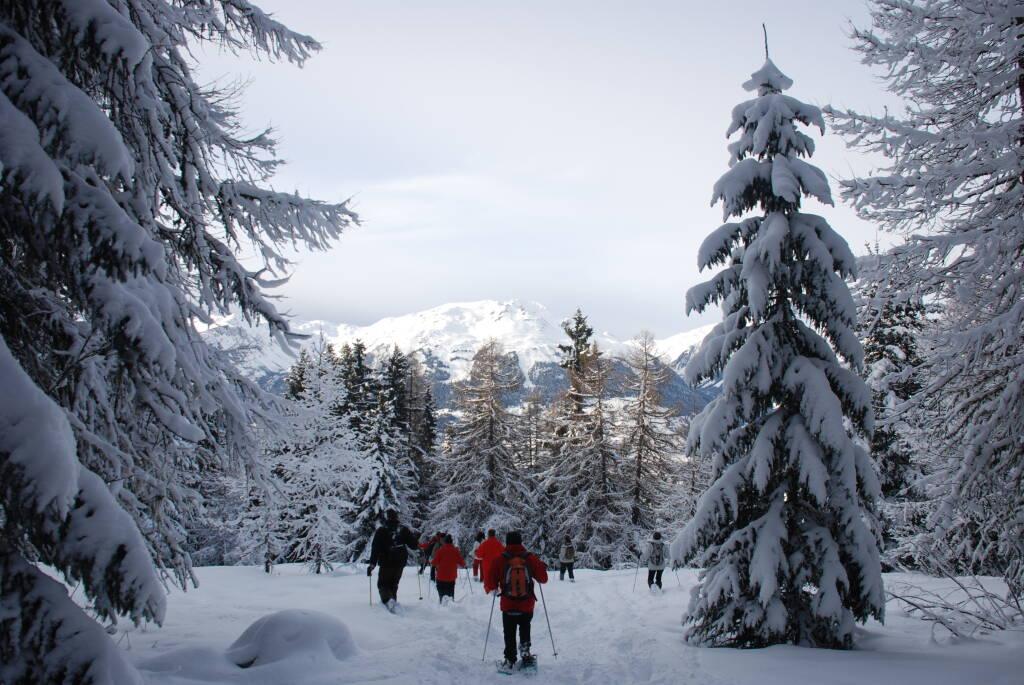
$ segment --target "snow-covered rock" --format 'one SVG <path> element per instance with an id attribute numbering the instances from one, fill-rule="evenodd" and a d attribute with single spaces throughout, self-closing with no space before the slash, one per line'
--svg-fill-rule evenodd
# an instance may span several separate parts
<path id="1" fill-rule="evenodd" d="M 267 615 L 253 622 L 228 649 L 226 655 L 229 660 L 238 666 L 245 668 L 264 665 L 298 657 L 307 660 L 343 660 L 354 656 L 358 651 L 348 627 L 341 621 L 327 614 L 317 611 L 301 609 L 287 609 Z"/>

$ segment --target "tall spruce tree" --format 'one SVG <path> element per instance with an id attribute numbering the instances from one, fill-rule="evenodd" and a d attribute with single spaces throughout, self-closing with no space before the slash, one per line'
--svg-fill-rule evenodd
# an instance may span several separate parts
<path id="1" fill-rule="evenodd" d="M 489 528 L 511 530 L 520 528 L 524 522 L 525 505 L 532 487 L 526 473 L 518 467 L 518 451 L 522 441 L 519 420 L 505 407 L 508 395 L 519 390 L 521 375 L 517 366 L 505 353 L 500 343 L 491 340 L 474 355 L 469 377 L 456 388 L 458 415 L 447 440 L 448 444 L 438 457 L 437 478 L 438 493 L 430 528 L 449 531 L 462 544 L 468 544 L 476 531 Z"/>
<path id="2" fill-rule="evenodd" d="M 283 341 L 289 326 L 263 291 L 288 267 L 284 247 L 326 248 L 355 217 L 343 204 L 324 204 L 264 187 L 279 164 L 269 132 L 249 133 L 234 107 L 235 93 L 196 82 L 194 56 L 204 44 L 300 64 L 321 48 L 312 38 L 293 32 L 246 0 L 213 3 L 14 0 L 0 4 L 0 425 L 0 505 L 4 523 L 0 559 L 0 681 L 11 683 L 136 682 L 137 675 L 94 618 L 162 622 L 165 611 L 163 578 L 186 586 L 193 578 L 180 532 L 200 504 L 186 475 L 197 462 L 227 470 L 255 458 L 252 426 L 268 414 L 264 395 L 209 348 L 197 329 L 217 315 L 239 310 L 251 322 L 267 323 L 270 335 Z M 88 615 L 50 575 L 55 572 L 91 606 Z M 258 264 L 242 263 L 239 253 L 258 254 Z"/>
<path id="3" fill-rule="evenodd" d="M 802 159 L 813 153 L 813 141 L 794 124 L 825 126 L 819 109 L 781 93 L 793 84 L 769 59 L 743 87 L 758 96 L 735 107 L 727 135 L 740 134 L 730 146 L 730 168 L 714 186 L 713 201 L 722 200 L 726 219 L 759 207 L 762 214 L 716 228 L 699 248 L 698 267 L 725 266 L 717 275 L 687 293 L 688 313 L 720 302 L 725 319 L 707 336 L 685 370 L 691 384 L 722 376 L 722 393 L 693 420 L 688 442 L 690 452 L 713 461 L 714 482 L 701 499 L 696 514 L 672 545 L 673 557 L 681 562 L 695 556 L 703 569 L 686 618 L 686 639 L 694 644 L 753 647 L 782 643 L 834 648 L 851 648 L 856 622 L 883 617 L 884 601 L 877 541 L 876 501 L 880 491 L 869 453 L 856 442 L 855 435 L 869 437 L 872 426 L 871 396 L 856 370 L 861 367 L 863 354 L 857 337 L 855 304 L 843 279 L 854 274 L 855 260 L 845 241 L 820 217 L 799 211 L 803 195 L 832 204 L 826 175 Z"/>
<path id="4" fill-rule="evenodd" d="M 593 331 L 581 309 L 578 308 L 572 318 L 562 322 L 562 328 L 571 341 L 567 344 L 559 344 L 558 349 L 563 357 L 559 365 L 566 370 L 569 387 L 568 396 L 575 405 L 577 411 L 581 411 L 583 392 L 581 388 L 585 357 L 589 353 Z"/>

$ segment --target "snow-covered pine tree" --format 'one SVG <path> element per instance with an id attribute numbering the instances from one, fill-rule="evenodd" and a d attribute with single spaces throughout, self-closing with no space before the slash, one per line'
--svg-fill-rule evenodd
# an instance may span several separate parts
<path id="1" fill-rule="evenodd" d="M 474 356 L 469 377 L 456 387 L 457 418 L 451 427 L 447 447 L 438 455 L 437 474 L 438 492 L 429 529 L 444 530 L 452 534 L 460 545 L 467 545 L 476 531 L 491 528 L 505 531 L 522 528 L 532 485 L 528 473 L 518 467 L 518 454 L 522 441 L 519 419 L 505 407 L 506 396 L 519 390 L 522 372 L 497 341 L 489 341 Z"/>
<path id="2" fill-rule="evenodd" d="M 889 163 L 875 175 L 843 181 L 843 194 L 866 219 L 909 239 L 898 251 L 901 282 L 912 282 L 941 306 L 940 329 L 923 360 L 919 402 L 947 407 L 926 430 L 945 436 L 947 458 L 934 478 L 942 504 L 932 522 L 937 537 L 950 540 L 972 569 L 1001 573 L 1024 593 L 1024 409 L 1024 191 L 1024 160 L 1019 153 L 1024 132 L 1024 21 L 1019 0 L 967 2 L 960 0 L 872 1 L 872 28 L 853 33 L 865 64 L 883 68 L 889 91 L 909 103 L 902 116 L 871 117 L 850 111 L 831 111 L 834 126 L 854 147 L 881 154 Z"/>
<path id="3" fill-rule="evenodd" d="M 364 467 L 359 438 L 339 414 L 339 408 L 345 404 L 345 384 L 340 372 L 340 361 L 322 335 L 311 348 L 299 380 L 304 392 L 292 402 L 287 411 L 289 421 L 286 429 L 277 433 L 268 451 L 282 482 L 283 500 L 281 504 L 288 543 L 287 559 L 306 563 L 317 575 L 334 562 L 345 560 L 345 544 L 352 534 L 348 525 L 351 493 Z"/>
<path id="4" fill-rule="evenodd" d="M 901 409 L 919 392 L 918 369 L 922 362 L 917 348 L 927 319 L 923 302 L 914 294 L 880 294 L 876 282 L 865 276 L 864 272 L 876 270 L 883 255 L 872 254 L 863 259 L 873 264 L 871 269 L 861 269 L 861 287 L 858 319 L 864 354 L 864 369 L 866 381 L 872 392 L 875 426 L 870 445 L 879 475 L 882 494 L 887 500 L 906 499 L 913 496 L 920 473 L 914 458 L 911 437 L 918 430 L 908 422 L 908 413 Z"/>
<path id="5" fill-rule="evenodd" d="M 802 159 L 813 153 L 813 141 L 794 124 L 825 126 L 819 110 L 782 93 L 793 84 L 769 59 L 743 86 L 758 96 L 735 107 L 726 136 L 739 132 L 740 138 L 730 145 L 730 169 L 714 184 L 713 201 L 722 200 L 726 219 L 758 207 L 763 214 L 718 227 L 700 246 L 697 263 L 701 269 L 724 264 L 717 276 L 687 292 L 687 312 L 703 311 L 714 302 L 721 303 L 724 319 L 705 339 L 685 370 L 691 384 L 722 376 L 722 392 L 691 422 L 688 451 L 713 461 L 714 482 L 700 500 L 695 516 L 672 544 L 673 558 L 682 562 L 695 556 L 702 571 L 686 617 L 686 639 L 695 644 L 754 647 L 785 643 L 834 648 L 850 648 L 856 622 L 884 616 L 884 597 L 876 535 L 877 478 L 868 452 L 854 438 L 871 433 L 871 395 L 856 371 L 862 364 L 862 350 L 855 333 L 856 311 L 844 278 L 854 274 L 855 260 L 845 241 L 821 217 L 800 212 L 802 195 L 832 204 L 826 175 Z"/>
<path id="6" fill-rule="evenodd" d="M 610 365 L 595 344 L 591 344 L 582 354 L 573 345 L 563 346 L 571 387 L 554 422 L 554 435 L 550 442 L 550 453 L 546 458 L 546 467 L 540 476 L 547 503 L 546 517 L 554 540 L 570 535 L 579 545 L 577 559 L 580 566 L 605 569 L 630 558 L 631 524 L 621 457 L 615 444 L 610 413 L 605 403 Z M 566 331 L 574 341 L 574 328 Z"/>
<path id="7" fill-rule="evenodd" d="M 380 391 L 375 409 L 363 417 L 358 442 L 362 465 L 353 492 L 349 516 L 351 523 L 347 546 L 347 558 L 352 561 L 362 560 L 367 556 L 374 531 L 386 521 L 386 511 L 396 509 L 404 520 L 408 521 L 414 505 L 415 490 L 418 479 L 415 466 L 407 452 L 407 444 L 397 429 L 393 405 L 384 393 Z"/>
<path id="8" fill-rule="evenodd" d="M 0 682 L 135 683 L 131 668 L 98 624 L 70 599 L 66 587 L 38 567 L 45 564 L 81 592 L 101 620 L 162 621 L 165 603 L 157 567 L 178 584 L 192 582 L 190 563 L 181 538 L 182 522 L 197 505 L 182 465 L 200 462 L 228 467 L 253 460 L 252 426 L 265 411 L 263 395 L 207 347 L 195 325 L 235 309 L 281 341 L 289 325 L 262 291 L 288 266 L 283 246 L 325 249 L 355 217 L 343 204 L 323 204 L 262 187 L 279 163 L 269 133 L 244 133 L 229 92 L 195 82 L 193 49 L 202 42 L 300 64 L 320 48 L 314 40 L 289 30 L 245 0 L 196 4 L 156 0 L 135 4 L 102 0 L 14 0 L 0 5 L 0 393 L 0 503 L 4 524 L 0 556 Z M 241 264 L 238 251 L 261 256 L 259 265 Z"/>
<path id="9" fill-rule="evenodd" d="M 630 482 L 630 517 L 633 525 L 643 531 L 650 531 L 657 524 L 657 513 L 667 496 L 679 469 L 675 461 L 679 448 L 676 432 L 671 424 L 672 411 L 661 405 L 660 388 L 667 379 L 669 372 L 658 355 L 653 335 L 645 330 L 634 341 L 626 356 L 626 362 L 631 373 L 626 382 L 626 388 L 632 395 L 620 412 L 626 433 L 622 447 L 622 453 Z"/>
<path id="10" fill-rule="evenodd" d="M 377 408 L 379 385 L 367 360 L 365 344 L 358 339 L 350 346 L 346 345 L 340 357 L 340 361 L 345 389 L 345 400 L 341 412 L 347 417 L 351 427 L 358 431 L 362 430 L 369 417 Z"/>

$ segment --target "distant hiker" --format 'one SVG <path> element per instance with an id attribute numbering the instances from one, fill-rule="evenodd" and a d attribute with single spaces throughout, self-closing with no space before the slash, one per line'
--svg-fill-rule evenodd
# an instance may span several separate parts
<path id="1" fill-rule="evenodd" d="M 574 582 L 574 566 L 576 550 L 570 536 L 566 535 L 560 549 L 559 558 L 559 579 L 563 582 L 567 571 L 571 583 Z"/>
<path id="2" fill-rule="evenodd" d="M 648 571 L 648 585 L 651 589 L 655 583 L 660 590 L 662 587 L 662 580 L 663 572 L 666 567 L 666 546 L 660 532 L 654 532 L 652 538 L 646 542 L 645 554 Z"/>
<path id="3" fill-rule="evenodd" d="M 454 594 L 459 568 L 466 568 L 466 563 L 461 553 L 453 544 L 453 538 L 450 534 L 444 536 L 443 544 L 438 547 L 431 561 L 432 566 L 436 569 L 436 583 L 439 601 L 442 605 L 446 605 L 445 598 L 454 601 Z"/>
<path id="4" fill-rule="evenodd" d="M 473 566 L 472 565 L 473 578 L 479 582 L 483 582 L 482 563 L 482 559 L 479 555 L 479 550 L 480 546 L 485 539 L 485 535 L 483 531 L 477 531 L 472 552 Z"/>
<path id="5" fill-rule="evenodd" d="M 367 576 L 371 576 L 376 565 L 380 567 L 377 585 L 382 604 L 393 613 L 397 605 L 397 593 L 403 570 L 408 561 L 408 550 L 417 548 L 418 536 L 404 526 L 400 526 L 398 512 L 391 508 L 386 515 L 386 523 L 377 529 L 372 540 Z"/>
<path id="6" fill-rule="evenodd" d="M 486 539 L 480 545 L 477 551 L 481 560 L 482 578 L 484 579 L 485 589 L 491 563 L 500 556 L 506 550 L 496 535 L 495 529 L 489 529 Z"/>
<path id="7" fill-rule="evenodd" d="M 517 660 L 516 630 L 519 630 L 519 654 L 522 658 L 522 669 L 535 667 L 535 660 L 530 651 L 531 635 L 530 631 L 536 599 L 534 592 L 534 582 L 546 583 L 548 579 L 546 566 L 536 555 L 528 552 L 522 544 L 522 535 L 517 531 L 511 531 L 506 536 L 506 547 L 504 552 L 488 565 L 484 588 L 488 592 L 495 590 L 500 592 L 505 647 L 504 652 L 504 661 L 501 665 L 502 670 L 511 671 Z"/>
<path id="8" fill-rule="evenodd" d="M 443 543 L 444 533 L 439 531 L 432 537 L 425 542 L 419 545 L 421 553 L 421 562 L 418 572 L 421 576 L 423 571 L 430 563 L 434 553 Z M 433 582 L 436 578 L 436 569 L 431 565 L 430 572 L 430 580 Z"/>

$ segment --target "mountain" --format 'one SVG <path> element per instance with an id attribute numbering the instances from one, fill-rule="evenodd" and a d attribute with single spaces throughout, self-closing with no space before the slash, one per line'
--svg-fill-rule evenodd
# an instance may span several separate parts
<path id="1" fill-rule="evenodd" d="M 542 304 L 532 302 L 483 300 L 478 302 L 452 303 L 401 316 L 385 318 L 364 327 L 320 321 L 293 321 L 293 331 L 313 337 L 321 335 L 336 346 L 362 339 L 371 357 L 382 358 L 396 345 L 405 352 L 416 352 L 431 378 L 439 406 L 445 407 L 450 400 L 451 384 L 467 377 L 474 353 L 488 340 L 498 339 L 519 364 L 524 380 L 524 393 L 536 389 L 548 400 L 565 388 L 564 372 L 558 365 L 558 344 L 565 344 L 566 338 L 559 324 Z M 251 327 L 238 316 L 221 319 L 204 333 L 205 337 L 228 354 L 240 369 L 267 389 L 281 391 L 286 372 L 295 358 L 280 347 L 265 330 Z M 680 377 L 682 366 L 711 327 L 706 326 L 656 341 L 664 362 L 673 372 L 662 391 L 667 404 L 688 415 L 701 408 L 711 396 L 711 391 L 689 387 Z M 632 342 L 619 340 L 607 333 L 595 333 L 594 340 L 608 357 L 622 357 Z M 625 372 L 625 364 L 617 361 L 618 370 Z"/>

